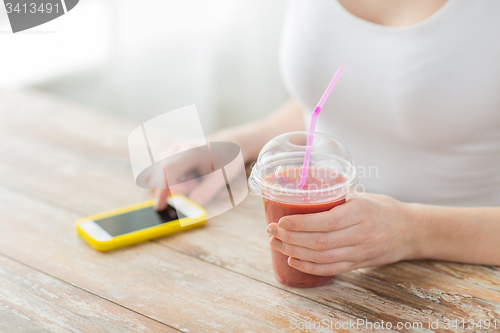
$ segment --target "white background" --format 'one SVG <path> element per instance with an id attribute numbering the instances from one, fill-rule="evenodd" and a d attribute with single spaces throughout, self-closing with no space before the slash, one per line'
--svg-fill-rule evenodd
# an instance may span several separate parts
<path id="1" fill-rule="evenodd" d="M 193 103 L 197 105 L 206 134 L 222 127 L 237 124 L 266 115 L 287 98 L 281 81 L 278 65 L 279 42 L 286 1 L 242 0 L 82 0 L 73 10 L 53 21 L 21 33 L 11 34 L 4 6 L 0 4 L 0 88 L 36 88 L 106 112 L 113 112 L 142 122 L 159 114 Z"/>

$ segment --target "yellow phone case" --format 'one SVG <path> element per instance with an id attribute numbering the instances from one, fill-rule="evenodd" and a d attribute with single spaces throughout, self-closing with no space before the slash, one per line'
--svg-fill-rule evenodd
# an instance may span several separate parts
<path id="1" fill-rule="evenodd" d="M 98 251 L 104 252 L 120 248 L 126 246 L 172 234 L 178 232 L 202 226 L 206 221 L 206 211 L 201 207 L 187 198 L 183 196 L 185 200 L 203 212 L 200 217 L 194 218 L 184 217 L 184 218 L 133 232 L 117 236 L 107 241 L 99 241 L 93 238 L 84 231 L 79 224 L 86 220 L 94 220 L 120 214 L 147 207 L 154 206 L 154 200 L 151 200 L 114 210 L 108 212 L 92 215 L 81 219 L 76 222 L 77 234 Z M 188 225 L 181 227 L 181 219 L 183 223 Z"/>

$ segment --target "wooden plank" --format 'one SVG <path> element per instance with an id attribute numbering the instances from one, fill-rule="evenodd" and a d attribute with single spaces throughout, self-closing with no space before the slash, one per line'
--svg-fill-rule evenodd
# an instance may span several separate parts
<path id="1" fill-rule="evenodd" d="M 495 266 L 467 265 L 457 263 L 433 261 L 416 261 L 413 263 L 427 269 L 454 277 L 458 279 L 465 280 L 469 282 L 492 290 L 496 292 L 500 292 L 500 268 Z"/>
<path id="2" fill-rule="evenodd" d="M 500 320 L 500 293 L 490 288 L 448 275 L 444 276 L 438 272 L 428 269 L 423 269 L 420 265 L 409 262 L 404 262 L 396 265 L 389 265 L 381 267 L 377 269 L 367 269 L 363 270 L 364 275 L 368 276 L 392 285 L 429 303 L 435 304 L 438 306 L 444 306 L 454 313 L 456 318 L 474 319 L 475 320 L 481 319 Z M 476 265 L 462 265 L 472 270 Z M 495 284 L 500 285 L 500 278 Z M 434 264 L 442 264 L 435 261 Z"/>
<path id="3" fill-rule="evenodd" d="M 0 129 L 0 181 L 13 187 L 27 190 L 57 205 L 81 214 L 96 213 L 146 200 L 151 197 L 151 192 L 136 186 L 133 179 L 129 164 L 123 163 L 109 163 L 97 157 L 81 153 L 75 153 L 72 147 L 62 147 L 58 145 L 48 144 L 41 139 L 28 137 L 18 133 L 13 129 L 4 129 Z"/>
<path id="4" fill-rule="evenodd" d="M 15 192 L 0 188 L 0 252 L 19 261 L 132 310 L 183 331 L 200 332 L 294 332 L 292 320 L 316 322 L 329 321 L 344 323 L 357 320 L 358 318 L 285 291 L 166 248 L 158 243 L 150 242 L 108 253 L 100 253 L 93 250 L 75 234 L 74 223 L 78 216 Z M 317 332 L 330 332 L 329 328 L 322 328 Z"/>
<path id="5" fill-rule="evenodd" d="M 149 199 L 151 195 L 150 191 L 139 188 L 134 183 L 130 165 L 127 145 L 128 136 L 138 123 L 79 106 L 69 102 L 42 93 L 22 91 L 8 91 L 0 89 L 0 173 L 4 176 L 3 181 L 14 187 L 27 188 L 48 200 L 77 212 L 98 212 Z M 46 186 L 52 181 L 67 183 L 67 186 Z M 103 200 L 94 200 L 97 192 Z M 78 155 L 81 159 L 71 159 L 71 155 Z"/>
<path id="6" fill-rule="evenodd" d="M 281 287 L 298 294 L 373 321 L 405 322 L 430 321 L 449 319 L 472 319 L 487 318 L 500 320 L 500 293 L 483 285 L 487 283 L 500 286 L 500 276 L 483 272 L 482 276 L 475 276 L 476 283 L 434 271 L 406 262 L 376 268 L 364 269 L 339 275 L 329 284 L 323 287 L 305 290 Z M 208 229 L 204 234 L 198 233 L 177 234 L 170 238 L 159 240 L 162 244 L 177 251 L 188 254 L 273 285 L 280 286 L 274 279 L 270 260 L 263 206 L 260 199 L 251 196 L 235 209 L 213 219 L 213 223 L 223 226 L 217 229 Z M 454 264 L 460 266 L 470 266 L 469 271 L 478 266 Z M 238 235 L 245 235 L 244 244 Z"/>
<path id="7" fill-rule="evenodd" d="M 249 197 L 244 203 L 233 210 L 209 221 L 207 228 L 173 236 L 160 241 L 163 246 L 247 276 L 356 315 L 376 321 L 422 321 L 449 318 L 459 318 L 466 311 L 444 302 L 437 302 L 422 296 L 434 293 L 434 284 L 452 284 L 446 293 L 454 293 L 453 286 L 464 283 L 477 303 L 487 302 L 480 315 L 498 316 L 496 297 L 489 296 L 488 292 L 495 292 L 499 280 L 496 268 L 489 268 L 481 274 L 474 275 L 474 266 L 460 273 L 465 265 L 430 262 L 435 268 L 423 267 L 422 263 L 410 264 L 410 269 L 401 263 L 381 268 L 362 270 L 341 275 L 330 284 L 324 287 L 308 290 L 286 288 L 276 283 L 272 273 L 262 205 L 258 198 Z M 131 185 L 126 153 L 118 153 L 110 160 L 104 158 L 99 147 L 99 131 L 105 132 L 106 126 L 98 127 L 89 139 L 80 128 L 75 131 L 63 129 L 68 117 L 78 118 L 82 112 L 75 110 L 69 115 L 59 112 L 60 121 L 52 127 L 48 125 L 44 131 L 25 131 L 27 119 L 17 115 L 4 116 L 9 129 L 32 137 L 21 135 L 5 132 L 6 138 L 16 137 L 17 146 L 24 152 L 12 151 L 5 163 L 10 166 L 19 164 L 17 168 L 0 166 L 0 181 L 45 198 L 58 205 L 84 213 L 91 213 L 135 202 L 144 193 Z M 72 175 L 66 177 L 64 171 L 51 172 L 53 161 L 44 156 L 52 156 L 58 160 L 66 159 L 73 171 Z M 71 126 L 88 127 L 93 117 L 85 113 L 81 121 L 74 120 Z M 51 108 L 37 110 L 39 119 L 50 118 L 52 113 Z M 117 138 L 116 149 L 121 152 L 126 143 L 121 133 L 121 149 Z M 423 283 L 411 280 L 410 285 L 405 285 L 410 276 L 419 276 Z M 57 139 L 47 140 L 47 133 L 58 132 Z M 49 147 L 41 141 L 38 145 L 35 140 L 49 141 L 53 144 Z M 0 137 L 0 152 L 6 150 Z M 23 168 L 23 165 L 37 165 L 37 168 Z M 425 275 L 432 273 L 432 280 L 426 280 Z M 406 273 L 393 276 L 400 269 Z M 85 183 L 90 179 L 96 180 L 93 184 Z M 468 311 L 468 315 L 478 315 L 473 311 Z M 79 174 L 86 174 L 85 178 L 78 178 Z M 66 195 L 71 188 L 71 196 Z M 95 200 L 94 196 L 99 196 L 99 200 Z M 241 239 L 243 233 L 246 239 Z"/>
<path id="8" fill-rule="evenodd" d="M 128 150 L 127 143 L 129 134 L 136 126 L 140 125 L 138 122 L 107 114 L 98 110 L 83 107 L 50 95 L 33 91 L 19 90 L 21 91 L 0 89 L 0 126 L 5 129 L 10 128 L 21 134 L 39 139 L 49 143 L 65 146 L 87 155 L 99 158 L 111 163 L 115 161 L 123 163 L 116 158 L 121 158 L 128 162 Z"/>
<path id="9" fill-rule="evenodd" d="M 20 332 L 179 332 L 172 328 L 82 290 L 0 255 L 0 332 L 7 332 L 11 333 Z"/>

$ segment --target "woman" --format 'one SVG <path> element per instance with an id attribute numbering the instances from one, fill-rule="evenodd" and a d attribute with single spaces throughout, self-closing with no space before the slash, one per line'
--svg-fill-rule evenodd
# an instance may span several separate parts
<path id="1" fill-rule="evenodd" d="M 403 260 L 425 258 L 479 264 L 500 265 L 500 139 L 500 19 L 500 2 L 492 0 L 295 0 L 290 2 L 283 34 L 281 64 L 284 81 L 292 98 L 266 119 L 217 133 L 210 141 L 230 141 L 240 145 L 246 162 L 255 160 L 262 146 L 272 138 L 282 133 L 305 129 L 312 110 L 338 67 L 343 65 L 345 72 L 319 117 L 317 131 L 332 135 L 348 147 L 358 167 L 378 171 L 361 180 L 369 194 L 360 195 L 327 212 L 303 215 L 286 216 L 268 226 L 271 246 L 290 257 L 289 264 L 301 271 L 317 275 L 334 275 L 358 268 L 387 264 Z M 166 192 L 158 192 L 158 209 L 163 208 Z"/>

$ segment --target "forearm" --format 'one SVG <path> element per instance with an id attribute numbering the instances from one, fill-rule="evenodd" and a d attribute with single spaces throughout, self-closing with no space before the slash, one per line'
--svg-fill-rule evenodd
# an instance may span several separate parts
<path id="1" fill-rule="evenodd" d="M 415 247 L 413 253 L 416 258 L 422 258 L 491 265 L 500 265 L 500 207 L 463 208 L 435 206 L 419 204 L 408 204 L 408 215 L 410 231 L 414 236 L 413 243 Z"/>
<path id="2" fill-rule="evenodd" d="M 276 136 L 287 132 L 304 130 L 304 126 L 302 110 L 299 104 L 295 101 L 291 99 L 282 105 L 270 115 L 262 119 L 246 124 L 222 130 L 214 134 L 210 139 L 212 141 L 228 141 L 238 144 L 242 150 L 243 157 L 246 163 L 256 160 L 258 154 L 263 146 L 271 139 Z"/>

